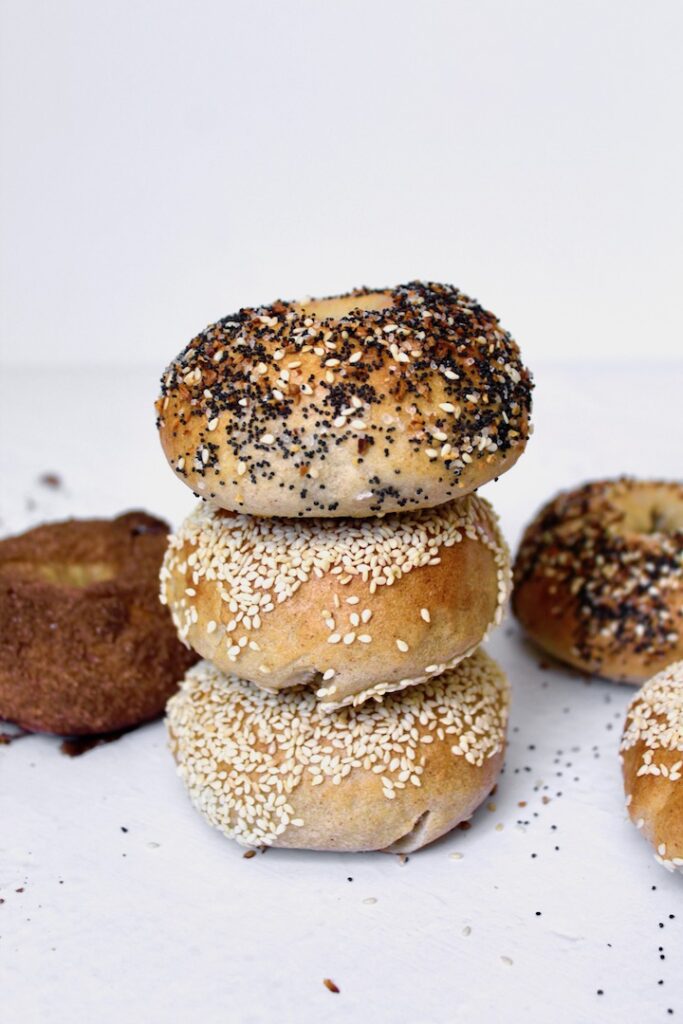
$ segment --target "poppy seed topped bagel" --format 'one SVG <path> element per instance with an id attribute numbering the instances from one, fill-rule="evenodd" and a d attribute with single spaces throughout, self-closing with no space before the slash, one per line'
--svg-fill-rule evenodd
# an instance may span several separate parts
<path id="1" fill-rule="evenodd" d="M 683 656 L 683 485 L 676 482 L 620 479 L 594 481 L 558 495 L 543 507 L 525 531 L 514 564 L 513 611 L 530 636 L 549 653 L 578 668 L 613 680 L 638 683 Z"/>
<path id="2" fill-rule="evenodd" d="M 431 507 L 466 494 L 508 470 L 523 452 L 530 431 L 531 379 L 515 343 L 493 315 L 451 285 L 415 282 L 391 289 L 361 289 L 339 297 L 246 308 L 215 323 L 196 336 L 165 372 L 157 405 L 159 436 L 170 466 L 193 491 L 224 509 L 261 516 L 309 517 L 366 516 Z"/>

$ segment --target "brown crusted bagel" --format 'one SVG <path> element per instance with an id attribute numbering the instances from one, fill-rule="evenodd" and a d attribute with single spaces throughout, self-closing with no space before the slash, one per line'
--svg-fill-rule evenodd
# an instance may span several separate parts
<path id="1" fill-rule="evenodd" d="M 163 601 L 168 604 L 181 637 L 225 672 L 233 672 L 271 691 L 314 681 L 318 698 L 328 710 L 410 686 L 453 666 L 480 644 L 490 625 L 500 620 L 509 590 L 509 555 L 490 504 L 474 494 L 432 509 L 359 520 L 287 520 L 235 515 L 203 502 L 172 537 L 161 575 Z"/>
<path id="2" fill-rule="evenodd" d="M 293 689 L 273 696 L 234 676 L 224 676 L 206 660 L 189 671 L 180 690 L 168 703 L 167 722 L 172 750 L 193 803 L 211 824 L 242 844 L 323 850 L 411 852 L 438 838 L 470 815 L 489 793 L 502 766 L 509 699 L 507 680 L 495 662 L 480 650 L 452 670 L 418 687 L 385 696 L 384 700 L 326 714 L 310 689 Z"/>
<path id="3" fill-rule="evenodd" d="M 167 542 L 168 524 L 137 510 L 110 520 L 72 520 L 40 526 L 26 533 L 0 541 L 0 717 L 32 730 L 71 735 L 108 732 L 132 726 L 157 716 L 189 666 L 198 659 L 178 641 L 169 613 L 158 601 L 158 572 Z"/>
<path id="4" fill-rule="evenodd" d="M 552 655 L 583 670 L 616 680 L 637 683 L 683 655 L 683 486 L 678 483 L 624 479 L 597 481 L 558 495 L 541 510 L 525 532 L 514 565 L 513 610 L 531 637 Z"/>
<path id="5" fill-rule="evenodd" d="M 671 665 L 646 683 L 634 698 L 628 709 L 621 747 L 626 804 L 632 820 L 654 846 L 656 859 L 670 870 L 683 870 L 683 661 Z"/>
<path id="6" fill-rule="evenodd" d="M 518 346 L 493 315 L 451 285 L 413 282 L 393 289 L 361 289 L 338 297 L 243 309 L 207 328 L 189 344 L 165 372 L 157 408 L 161 442 L 171 467 L 199 495 L 228 510 L 263 516 L 309 517 L 362 516 L 435 506 L 471 491 L 509 469 L 523 452 L 530 430 L 531 378 L 521 361 Z"/>

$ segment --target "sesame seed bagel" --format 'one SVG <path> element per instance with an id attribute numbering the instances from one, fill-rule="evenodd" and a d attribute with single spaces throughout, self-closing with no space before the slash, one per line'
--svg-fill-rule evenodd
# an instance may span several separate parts
<path id="1" fill-rule="evenodd" d="M 27 730 L 70 735 L 105 733 L 135 725 L 160 715 L 183 674 L 198 658 L 178 640 L 169 612 L 158 603 L 158 575 L 167 540 L 168 524 L 137 510 L 110 520 L 73 520 L 43 525 L 0 542 L 0 718 L 18 723 Z"/>
<path id="2" fill-rule="evenodd" d="M 683 870 L 683 661 L 678 661 L 659 673 L 646 683 L 631 702 L 627 713 L 621 748 L 626 803 L 631 819 L 655 847 L 655 858 L 670 870 Z"/>
<path id="3" fill-rule="evenodd" d="M 322 850 L 411 852 L 431 842 L 471 815 L 492 788 L 502 765 L 509 701 L 507 680 L 494 661 L 479 650 L 456 668 L 423 685 L 366 705 L 329 713 L 320 708 L 311 689 L 293 689 L 277 695 L 269 694 L 234 676 L 225 676 L 205 660 L 189 671 L 179 692 L 170 700 L 166 713 L 172 751 L 193 803 L 211 824 L 242 844 Z"/>
<path id="4" fill-rule="evenodd" d="M 514 565 L 513 611 L 535 642 L 554 656 L 578 668 L 617 681 L 639 683 L 683 655 L 683 486 L 677 483 L 621 479 L 592 482 L 576 489 L 562 493 L 543 507 L 524 534 Z"/>
<path id="5" fill-rule="evenodd" d="M 530 431 L 531 380 L 514 341 L 493 315 L 452 286 L 413 282 L 393 289 L 360 289 L 339 297 L 246 308 L 213 324 L 192 340 L 165 372 L 156 408 L 161 442 L 172 469 L 199 495 L 228 510 L 263 516 L 305 517 L 372 516 L 378 513 L 431 507 L 467 493 L 508 470 L 523 452 Z"/>
<path id="6" fill-rule="evenodd" d="M 161 574 L 161 598 L 168 604 L 181 638 L 220 668 L 272 691 L 314 682 L 318 699 L 330 710 L 412 685 L 455 665 L 481 642 L 491 624 L 500 621 L 509 590 L 509 555 L 490 504 L 472 494 L 434 509 L 358 520 L 337 519 L 301 520 L 270 519 L 234 514 L 202 502 L 171 539 Z"/>

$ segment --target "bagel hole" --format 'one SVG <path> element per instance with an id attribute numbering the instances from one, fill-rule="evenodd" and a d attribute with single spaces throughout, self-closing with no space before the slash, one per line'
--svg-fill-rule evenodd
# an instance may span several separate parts
<path id="1" fill-rule="evenodd" d="M 383 292 L 372 292 L 365 295 L 335 297 L 326 299 L 310 299 L 303 300 L 297 304 L 303 313 L 312 315 L 321 320 L 325 319 L 338 320 L 348 315 L 355 310 L 368 311 L 378 311 L 392 308 L 394 303 L 389 293 Z"/>
<path id="2" fill-rule="evenodd" d="M 643 535 L 672 534 L 683 530 L 683 500 L 671 487 L 652 485 L 640 491 L 630 491 L 614 499 L 614 504 L 623 513 L 623 528 L 627 531 Z"/>
<path id="3" fill-rule="evenodd" d="M 8 562 L 0 567 L 0 576 L 15 576 L 21 579 L 47 582 L 54 585 L 70 587 L 79 589 L 84 588 L 92 584 L 112 580 L 116 575 L 116 569 L 112 564 L 103 562 L 81 563 L 48 563 Z"/>

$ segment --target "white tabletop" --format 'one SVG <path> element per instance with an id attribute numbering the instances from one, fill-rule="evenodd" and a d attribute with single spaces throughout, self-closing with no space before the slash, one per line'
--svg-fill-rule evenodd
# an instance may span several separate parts
<path id="1" fill-rule="evenodd" d="M 319 854 L 275 851 L 244 860 L 243 849 L 210 829 L 193 810 L 175 773 L 161 722 L 152 724 L 74 759 L 63 756 L 54 737 L 24 737 L 0 750 L 0 1017 L 6 1022 L 207 1022 L 435 1024 L 524 1020 L 530 1024 L 674 1020 L 683 1014 L 683 882 L 658 866 L 625 814 L 617 752 L 625 708 L 633 690 L 549 667 L 509 619 L 488 645 L 512 679 L 513 703 L 506 768 L 492 802 L 478 811 L 468 831 L 458 830 L 403 863 L 396 856 Z M 177 523 L 195 500 L 165 466 L 154 432 L 155 370 L 4 371 L 0 413 L 0 532 L 7 534 L 49 518 L 108 514 L 140 506 Z M 558 489 L 591 477 L 629 473 L 680 477 L 680 411 L 683 365 L 638 369 L 537 366 L 536 433 L 517 468 L 483 492 L 495 503 L 511 543 L 537 506 Z M 54 490 L 37 482 L 46 470 L 59 473 L 64 485 Z M 324 988 L 325 977 L 337 983 L 339 995 Z"/>

